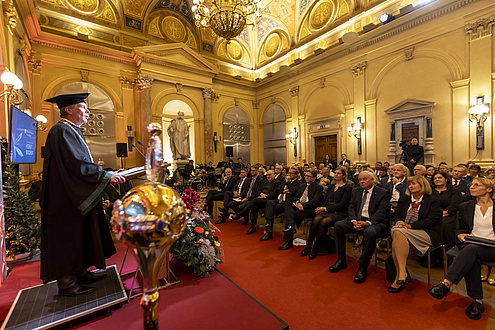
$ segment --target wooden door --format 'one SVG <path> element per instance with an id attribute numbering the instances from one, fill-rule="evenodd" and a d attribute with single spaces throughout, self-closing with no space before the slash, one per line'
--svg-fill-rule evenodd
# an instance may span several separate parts
<path id="1" fill-rule="evenodd" d="M 329 135 L 327 136 L 315 137 L 315 163 L 316 167 L 325 160 L 325 154 L 329 154 L 331 159 L 336 162 L 341 159 L 337 157 L 337 135 Z"/>

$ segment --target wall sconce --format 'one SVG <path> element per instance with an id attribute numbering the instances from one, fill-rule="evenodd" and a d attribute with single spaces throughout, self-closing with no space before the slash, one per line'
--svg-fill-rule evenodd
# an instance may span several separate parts
<path id="1" fill-rule="evenodd" d="M 297 157 L 297 145 L 298 133 L 296 127 L 294 127 L 294 131 L 290 133 L 286 134 L 286 140 L 290 143 L 294 145 L 294 157 Z"/>
<path id="2" fill-rule="evenodd" d="M 489 112 L 489 106 L 484 103 L 484 95 L 476 98 L 476 105 L 470 106 L 469 110 L 468 110 L 470 122 L 476 123 L 477 130 L 476 131 L 476 146 L 477 150 L 484 150 L 484 122 L 487 120 Z"/>
<path id="3" fill-rule="evenodd" d="M 214 149 L 216 153 L 217 151 L 217 144 L 220 140 L 221 142 L 221 136 L 217 135 L 217 132 L 214 132 L 213 140 L 214 142 Z"/>
<path id="4" fill-rule="evenodd" d="M 20 104 L 19 96 L 16 91 L 20 89 L 24 86 L 22 82 L 14 73 L 8 72 L 4 72 L 0 77 L 0 79 L 5 86 L 7 87 L 4 91 L 0 93 L 0 98 L 8 94 L 8 100 L 9 104 Z"/>
<path id="5" fill-rule="evenodd" d="M 361 117 L 357 117 L 357 122 L 355 123 L 351 123 L 351 125 L 347 128 L 348 130 L 348 136 L 350 137 L 354 136 L 358 141 L 358 155 L 361 155 L 362 151 L 361 139 L 361 135 L 363 127 L 363 123 L 361 121 Z"/>
<path id="6" fill-rule="evenodd" d="M 46 117 L 42 115 L 38 115 L 36 118 L 37 123 L 37 127 L 39 131 L 43 131 L 43 132 L 47 131 L 46 122 L 47 124 L 47 119 Z"/>

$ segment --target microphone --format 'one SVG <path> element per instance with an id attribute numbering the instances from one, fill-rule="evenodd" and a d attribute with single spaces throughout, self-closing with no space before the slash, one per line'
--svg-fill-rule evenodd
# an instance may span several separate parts
<path id="1" fill-rule="evenodd" d="M 132 145 L 145 159 L 146 157 L 137 147 L 133 142 Z"/>
<path id="2" fill-rule="evenodd" d="M 140 140 L 137 140 L 138 144 L 142 146 L 146 149 L 147 149 L 147 145 L 146 147 Z"/>

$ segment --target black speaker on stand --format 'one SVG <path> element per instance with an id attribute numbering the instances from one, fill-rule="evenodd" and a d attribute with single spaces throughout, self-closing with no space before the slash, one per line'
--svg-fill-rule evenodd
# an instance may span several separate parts
<path id="1" fill-rule="evenodd" d="M 231 146 L 227 146 L 226 149 L 226 155 L 229 159 L 229 163 L 230 161 L 230 160 L 233 156 L 233 147 Z"/>
<path id="2" fill-rule="evenodd" d="M 123 159 L 124 158 L 128 157 L 127 144 L 128 143 L 116 143 L 116 151 L 117 157 L 120 157 L 121 159 L 121 168 L 124 168 L 124 164 Z"/>

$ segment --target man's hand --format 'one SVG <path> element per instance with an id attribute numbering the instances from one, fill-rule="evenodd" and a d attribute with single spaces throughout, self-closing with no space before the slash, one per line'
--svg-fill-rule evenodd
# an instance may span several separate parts
<path id="1" fill-rule="evenodd" d="M 326 211 L 326 207 L 317 207 L 315 210 L 315 211 L 317 214 L 321 212 Z"/>
<path id="2" fill-rule="evenodd" d="M 449 216 L 449 214 L 447 210 L 445 210 L 444 209 L 443 214 L 444 217 Z"/>
<path id="3" fill-rule="evenodd" d="M 458 238 L 460 242 L 465 243 L 465 237 L 468 236 L 473 236 L 469 234 L 460 234 L 456 237 Z"/>
<path id="4" fill-rule="evenodd" d="M 304 208 L 302 204 L 298 202 L 299 203 L 295 204 L 296 208 L 300 211 L 303 211 L 304 209 Z"/>
<path id="5" fill-rule="evenodd" d="M 103 202 L 103 206 L 107 208 L 110 206 L 110 201 L 108 200 L 104 200 Z"/>
<path id="6" fill-rule="evenodd" d="M 125 176 L 120 174 L 121 173 L 113 173 L 111 178 L 110 181 L 113 185 L 118 185 L 116 184 L 124 183 L 126 181 Z"/>
<path id="7" fill-rule="evenodd" d="M 239 198 L 240 197 L 240 193 L 236 191 L 234 191 L 234 198 Z"/>
<path id="8" fill-rule="evenodd" d="M 260 198 L 267 198 L 267 195 L 263 193 L 260 193 Z"/>

